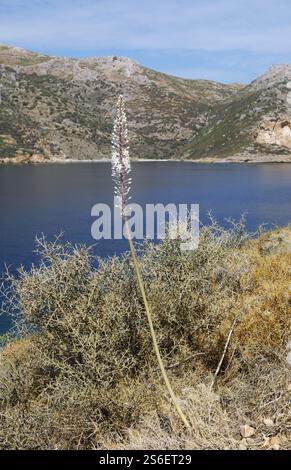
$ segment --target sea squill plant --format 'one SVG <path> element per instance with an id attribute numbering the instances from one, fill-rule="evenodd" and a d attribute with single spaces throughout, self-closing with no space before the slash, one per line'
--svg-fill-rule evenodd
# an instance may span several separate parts
<path id="1" fill-rule="evenodd" d="M 115 194 L 123 219 L 133 261 L 134 268 L 138 284 L 143 301 L 146 313 L 155 353 L 161 373 L 178 414 L 187 428 L 190 428 L 189 423 L 180 406 L 173 390 L 163 363 L 158 344 L 153 323 L 152 314 L 145 290 L 139 263 L 132 239 L 128 223 L 128 217 L 126 211 L 126 205 L 130 198 L 131 179 L 129 176 L 131 169 L 129 154 L 127 127 L 127 119 L 125 109 L 123 96 L 120 95 L 117 102 L 117 106 L 113 132 L 112 137 L 112 175 L 115 186 Z"/>

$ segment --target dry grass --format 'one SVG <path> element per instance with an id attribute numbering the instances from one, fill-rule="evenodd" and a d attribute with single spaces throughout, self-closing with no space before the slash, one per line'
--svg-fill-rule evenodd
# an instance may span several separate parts
<path id="1" fill-rule="evenodd" d="M 98 269 L 93 268 L 94 260 L 88 249 L 38 240 L 38 247 L 42 261 L 28 273 L 20 270 L 18 279 L 11 279 L 12 287 L 5 308 L 13 314 L 21 308 L 23 318 L 17 323 L 25 340 L 5 346 L 0 356 L 0 449 L 85 449 L 108 448 L 180 449 L 271 448 L 291 448 L 290 385 L 290 368 L 286 360 L 286 342 L 291 339 L 290 290 L 291 284 L 290 253 L 262 255 L 259 240 L 249 240 L 239 226 L 227 232 L 215 225 L 202 230 L 199 248 L 191 253 L 180 252 L 179 241 L 167 240 L 157 246 L 149 244 L 141 247 L 140 260 L 148 298 L 151 304 L 158 340 L 165 363 L 180 404 L 191 424 L 191 431 L 185 431 L 174 411 L 159 374 L 142 302 L 129 255 L 100 262 Z M 234 317 L 238 320 L 213 391 L 210 385 Z M 253 437 L 242 441 L 239 430 L 242 424 L 252 425 L 256 431 Z M 266 418 L 272 419 L 272 425 L 263 423 Z"/>

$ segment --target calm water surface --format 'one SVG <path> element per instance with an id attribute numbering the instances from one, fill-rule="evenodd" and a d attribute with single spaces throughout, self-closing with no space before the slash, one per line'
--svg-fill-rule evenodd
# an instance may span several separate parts
<path id="1" fill-rule="evenodd" d="M 76 163 L 60 165 L 26 166 L 0 166 L 0 273 L 6 263 L 14 269 L 21 264 L 27 267 L 36 259 L 33 253 L 35 236 L 44 233 L 49 239 L 63 231 L 66 239 L 73 242 L 96 243 L 94 250 L 95 254 L 105 257 L 128 248 L 125 241 L 103 241 L 95 242 L 91 237 L 91 207 L 98 202 L 106 203 L 112 206 L 112 187 L 110 163 Z M 181 162 L 133 162 L 133 201 L 143 205 L 147 203 L 200 203 L 200 218 L 205 223 L 207 219 L 207 213 L 210 209 L 217 219 L 224 225 L 226 217 L 239 218 L 243 212 L 247 215 L 247 228 L 253 232 L 259 224 L 265 223 L 269 225 L 285 225 L 291 222 L 291 164 L 201 164 Z M 7 321 L 0 320 L 0 331 L 7 329 Z"/>

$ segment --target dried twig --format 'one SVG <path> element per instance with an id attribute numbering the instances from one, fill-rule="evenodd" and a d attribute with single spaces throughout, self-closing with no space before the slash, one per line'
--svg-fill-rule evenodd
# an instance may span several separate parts
<path id="1" fill-rule="evenodd" d="M 180 366 L 185 363 L 191 360 L 195 357 L 204 355 L 207 353 L 202 352 L 198 352 L 196 353 L 191 355 L 181 361 L 175 363 L 171 365 L 168 365 L 167 367 L 168 371 L 169 369 L 173 369 Z M 157 371 L 160 369 L 158 368 L 154 370 Z"/>
<path id="2" fill-rule="evenodd" d="M 222 355 L 219 362 L 214 375 L 212 382 L 210 386 L 210 389 L 212 389 L 214 385 L 221 368 L 223 362 L 229 345 L 230 341 L 232 335 L 236 324 L 238 319 L 238 317 L 237 315 L 234 319 L 229 332 Z"/>

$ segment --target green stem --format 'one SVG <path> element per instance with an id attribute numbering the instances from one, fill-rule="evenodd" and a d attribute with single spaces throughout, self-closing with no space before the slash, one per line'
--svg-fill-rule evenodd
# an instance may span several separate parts
<path id="1" fill-rule="evenodd" d="M 135 270 L 139 286 L 140 291 L 142 296 L 145 308 L 149 325 L 154 348 L 162 375 L 166 385 L 175 407 L 178 413 L 184 424 L 188 428 L 190 428 L 190 425 L 181 408 L 178 402 L 167 375 L 160 352 L 153 324 L 151 310 L 148 303 L 141 274 L 140 267 L 132 240 L 130 230 L 129 230 L 127 218 L 125 218 L 125 224 L 128 237 L 129 244 L 132 256 Z"/>

